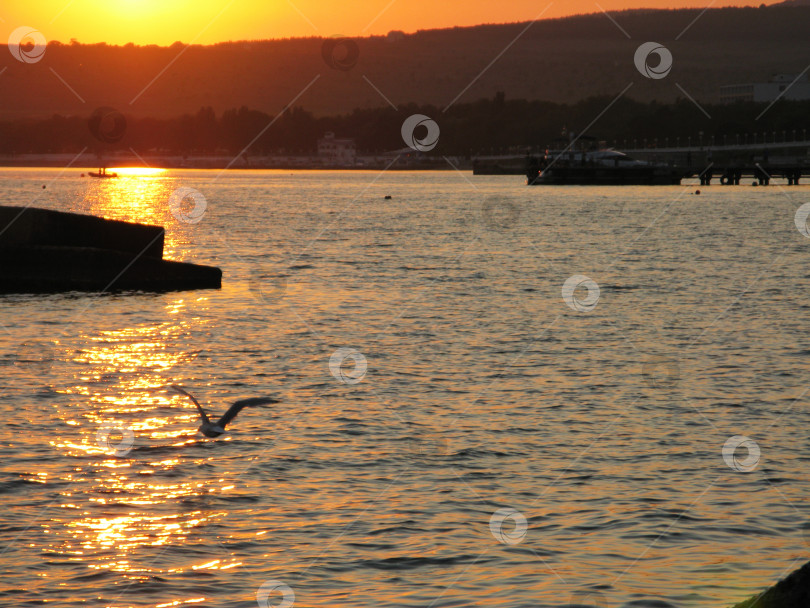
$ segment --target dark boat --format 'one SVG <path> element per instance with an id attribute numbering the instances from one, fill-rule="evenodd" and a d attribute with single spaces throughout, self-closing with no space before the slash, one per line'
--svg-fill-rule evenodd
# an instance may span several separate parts
<path id="1" fill-rule="evenodd" d="M 543 159 L 529 158 L 526 175 L 528 185 L 679 185 L 688 172 L 669 165 L 650 163 L 634 159 L 623 153 L 613 149 L 601 149 L 588 151 L 547 151 Z"/>
<path id="2" fill-rule="evenodd" d="M 100 168 L 98 172 L 88 172 L 89 176 L 97 178 L 114 178 L 118 177 L 118 174 L 114 172 L 112 173 L 107 173 L 106 168 Z"/>

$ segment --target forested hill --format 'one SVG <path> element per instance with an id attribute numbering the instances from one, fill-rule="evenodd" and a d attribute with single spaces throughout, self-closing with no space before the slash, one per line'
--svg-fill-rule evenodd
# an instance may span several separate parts
<path id="1" fill-rule="evenodd" d="M 323 56 L 324 39 L 315 38 L 227 43 L 210 46 L 114 46 L 51 42 L 42 60 L 28 65 L 15 60 L 9 52 L 0 54 L 0 101 L 0 120 L 34 116 L 89 114 L 96 106 L 111 106 L 128 115 L 162 117 L 193 113 L 205 105 L 218 112 L 241 105 L 273 114 L 295 99 L 295 104 L 322 116 L 346 113 L 355 108 L 387 106 L 386 98 L 398 106 L 410 102 L 444 107 L 465 91 L 459 102 L 492 97 L 500 90 L 508 97 L 571 103 L 592 96 L 616 96 L 632 83 L 626 95 L 639 100 L 671 101 L 684 96 L 682 89 L 701 102 L 717 101 L 720 85 L 768 80 L 774 73 L 800 73 L 810 62 L 810 6 L 788 4 L 756 8 L 711 8 L 699 17 L 701 10 L 640 10 L 611 13 L 618 26 L 602 13 L 537 22 L 483 26 L 447 29 L 358 39 L 356 65 L 348 47 L 337 44 L 330 68 Z M 637 70 L 632 59 L 640 43 L 655 41 L 670 49 L 675 60 L 670 75 L 660 80 L 646 79 Z M 503 52 L 488 70 L 484 68 Z"/>

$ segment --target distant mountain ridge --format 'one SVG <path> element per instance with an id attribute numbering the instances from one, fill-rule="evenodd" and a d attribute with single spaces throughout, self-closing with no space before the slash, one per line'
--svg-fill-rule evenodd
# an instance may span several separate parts
<path id="1" fill-rule="evenodd" d="M 379 107 L 413 102 L 444 107 L 456 100 L 468 101 L 504 92 L 506 97 L 571 102 L 598 95 L 616 96 L 628 87 L 626 95 L 641 100 L 671 101 L 687 93 L 699 101 L 718 101 L 719 85 L 768 80 L 775 73 L 800 73 L 810 62 L 810 44 L 807 37 L 810 14 L 808 0 L 790 0 L 785 4 L 756 8 L 726 8 L 702 10 L 638 10 L 610 13 L 616 25 L 602 13 L 535 22 L 455 28 L 357 39 L 356 66 L 350 48 L 338 46 L 331 68 L 324 59 L 322 38 L 223 43 L 209 46 L 116 46 L 51 43 L 40 63 L 20 64 L 8 52 L 0 55 L 0 111 L 0 119 L 59 114 L 89 114 L 97 106 L 111 106 L 128 115 L 164 117 L 192 113 L 205 105 L 217 111 L 243 106 L 274 114 L 292 102 L 322 116 L 348 112 L 357 107 Z M 632 61 L 637 47 L 646 41 L 656 41 L 671 50 L 674 65 L 666 78 L 655 80 L 643 77 Z"/>

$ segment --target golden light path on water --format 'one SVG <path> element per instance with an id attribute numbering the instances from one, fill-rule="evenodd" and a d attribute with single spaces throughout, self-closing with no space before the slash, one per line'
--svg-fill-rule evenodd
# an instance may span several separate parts
<path id="1" fill-rule="evenodd" d="M 182 227 L 173 217 L 167 202 L 176 187 L 176 180 L 165 178 L 166 170 L 155 168 L 121 167 L 123 168 L 108 168 L 108 173 L 116 173 L 118 178 L 94 179 L 81 204 L 83 212 L 110 219 L 163 226 L 167 228 L 164 246 L 164 257 L 171 259 L 181 253 L 188 253 L 188 249 L 183 250 Z"/>
<path id="2" fill-rule="evenodd" d="M 37 190 L 38 205 L 166 227 L 165 257 L 222 266 L 223 289 L 157 294 L 15 296 L 0 300 L 7 332 L 0 332 L 7 389 L 0 397 L 8 428 L 2 464 L 10 524 L 2 530 L 12 580 L 0 601 L 135 608 L 179 606 L 252 607 L 264 582 L 279 580 L 295 589 L 295 606 L 570 605 L 572 594 L 596 590 L 614 604 L 724 608 L 760 590 L 807 553 L 806 407 L 796 400 L 805 388 L 807 317 L 802 289 L 806 242 L 791 223 L 794 210 L 777 191 L 712 189 L 665 215 L 679 189 L 622 189 L 621 196 L 584 189 L 527 191 L 505 179 L 482 179 L 471 194 L 455 173 L 385 175 L 359 203 L 356 198 L 375 174 L 238 172 L 214 183 L 215 172 L 120 170 L 116 179 L 96 180 L 71 175 L 43 189 L 55 170 L 14 177 L 8 198 Z M 173 382 L 187 387 L 214 416 L 238 398 L 273 394 L 281 404 L 241 412 L 230 433 L 211 441 L 196 433 L 200 418 L 190 400 L 167 389 Z M 568 275 L 591 274 L 603 290 L 598 307 L 588 315 L 567 310 L 559 289 Z M 724 465 L 719 449 L 732 434 L 754 436 L 762 449 L 762 463 L 748 475 Z M 199 224 L 178 223 L 166 202 L 179 187 L 203 191 L 210 206 Z M 339 382 L 328 364 L 337 347 L 356 347 L 368 358 L 368 373 L 355 385 Z M 490 517 L 501 507 L 515 507 L 528 519 L 526 537 L 511 545 L 493 536 Z M 481 219 L 480 200 L 497 195 L 523 206 L 518 225 L 506 231 Z M 626 246 L 663 212 L 659 221 L 629 254 Z M 718 315 L 759 275 L 738 306 Z M 28 344 L 25 360 L 15 355 L 21 341 Z M 619 259 L 615 275 L 599 270 Z"/>
<path id="3" fill-rule="evenodd" d="M 206 494 L 225 494 L 235 486 L 223 479 L 211 482 L 154 479 L 156 472 L 174 470 L 180 463 L 179 457 L 163 454 L 196 442 L 197 412 L 185 397 L 166 393 L 167 380 L 183 383 L 183 378 L 173 378 L 173 370 L 196 357 L 184 342 L 193 330 L 205 329 L 198 316 L 187 314 L 190 306 L 198 311 L 207 308 L 208 297 L 192 293 L 168 297 L 165 306 L 166 322 L 105 330 L 75 337 L 82 346 L 71 362 L 81 370 L 65 393 L 73 396 L 78 405 L 72 415 L 63 419 L 65 425 L 83 428 L 80 441 L 53 441 L 52 446 L 68 457 L 85 463 L 62 481 L 85 486 L 84 497 L 64 492 L 61 515 L 44 527 L 57 538 L 49 548 L 49 552 L 78 562 L 93 570 L 125 573 L 131 581 L 143 581 L 154 575 L 201 570 L 228 570 L 241 564 L 232 558 L 207 560 L 166 567 L 133 563 L 129 557 L 147 547 L 164 547 L 183 544 L 196 529 L 224 516 L 226 512 L 175 506 L 189 503 Z M 189 255 L 188 239 L 166 203 L 176 186 L 176 181 L 165 177 L 166 170 L 150 168 L 108 168 L 119 177 L 93 181 L 80 205 L 83 212 L 109 219 L 165 226 L 164 258 L 183 259 Z M 160 453 L 127 459 L 116 456 L 115 447 L 127 442 L 126 430 L 138 438 L 138 443 L 160 446 Z M 155 605 L 170 606 L 203 602 L 204 596 Z M 100 442 L 97 429 L 110 429 Z"/>
<path id="4" fill-rule="evenodd" d="M 167 450 L 194 443 L 198 414 L 183 397 L 166 395 L 161 392 L 175 367 L 193 357 L 178 341 L 186 337 L 188 328 L 181 322 L 148 327 L 141 326 L 77 336 L 84 346 L 72 361 L 83 370 L 75 377 L 76 383 L 65 391 L 82 404 L 71 418 L 64 418 L 65 425 L 87 427 L 79 442 L 53 442 L 54 447 L 66 456 L 84 462 L 84 466 L 63 481 L 79 482 L 87 489 L 84 493 L 92 505 L 90 510 L 68 501 L 61 505 L 71 517 L 61 522 L 69 538 L 51 547 L 52 552 L 77 558 L 91 568 L 125 572 L 135 576 L 153 573 L 153 568 L 133 565 L 127 558 L 142 547 L 182 543 L 196 528 L 225 513 L 191 509 L 181 512 L 165 507 L 189 501 L 206 493 L 225 493 L 234 486 L 223 479 L 218 485 L 191 481 L 152 481 L 156 471 L 171 470 L 179 464 L 179 458 L 162 454 Z M 160 453 L 127 459 L 110 453 L 127 438 L 117 425 L 132 432 L 141 444 L 162 446 Z M 181 572 L 188 568 L 228 569 L 238 564 L 234 561 L 212 560 L 169 569 L 166 572 Z M 181 316 L 185 307 L 184 297 L 178 297 L 167 305 L 166 316 Z M 110 434 L 101 442 L 96 430 L 111 426 Z M 195 305 L 204 305 L 205 298 L 196 298 Z M 74 497 L 69 491 L 62 496 L 69 501 Z M 87 554 L 97 557 L 87 562 Z"/>

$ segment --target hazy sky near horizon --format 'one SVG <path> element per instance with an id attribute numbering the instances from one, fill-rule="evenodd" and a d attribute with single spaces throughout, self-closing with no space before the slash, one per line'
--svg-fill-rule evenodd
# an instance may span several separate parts
<path id="1" fill-rule="evenodd" d="M 359 36 L 383 34 L 396 29 L 408 32 L 424 29 L 533 20 L 537 18 L 555 18 L 574 14 L 599 12 L 601 7 L 609 12 L 637 8 L 698 8 L 728 6 L 758 6 L 762 1 L 728 0 L 636 0 L 560 0 L 555 2 L 528 0 L 511 0 L 499 3 L 488 0 L 342 0 L 123 0 L 5 0 L 0 7 L 0 34 L 6 37 L 19 26 L 26 26 L 38 30 L 49 40 L 69 41 L 73 39 L 86 43 L 105 42 L 112 44 L 134 43 L 167 45 L 176 41 L 206 44 L 224 41 L 310 36 Z M 774 4 L 779 0 L 765 0 L 765 4 Z"/>

